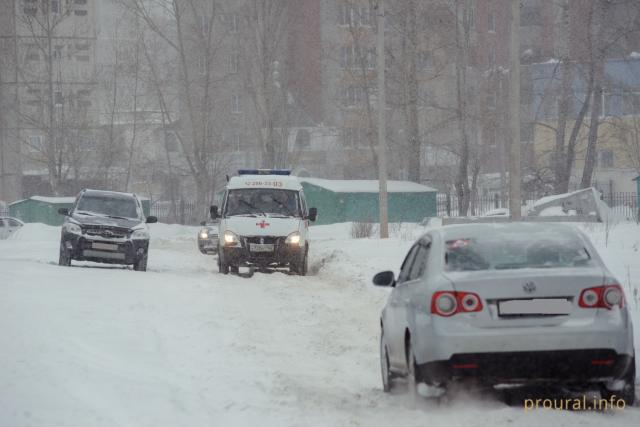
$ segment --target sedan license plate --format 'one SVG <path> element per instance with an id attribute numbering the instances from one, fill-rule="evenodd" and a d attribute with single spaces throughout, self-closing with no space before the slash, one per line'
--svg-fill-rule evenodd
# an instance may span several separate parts
<path id="1" fill-rule="evenodd" d="M 544 298 L 540 299 L 512 300 L 498 301 L 498 312 L 500 316 L 521 315 L 567 315 L 571 313 L 572 307 L 571 302 L 564 298 Z"/>
<path id="2" fill-rule="evenodd" d="M 273 252 L 274 248 L 274 244 L 255 244 L 251 243 L 250 246 L 250 251 L 255 252 Z"/>
<path id="3" fill-rule="evenodd" d="M 113 251 L 117 251 L 118 247 L 118 245 L 114 244 L 109 244 L 97 242 L 93 242 L 92 247 L 93 249 L 104 250 Z"/>

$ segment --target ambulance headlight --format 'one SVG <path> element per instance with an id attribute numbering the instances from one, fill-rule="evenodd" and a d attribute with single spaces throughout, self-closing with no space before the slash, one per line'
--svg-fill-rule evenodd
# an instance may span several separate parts
<path id="1" fill-rule="evenodd" d="M 241 246 L 240 241 L 238 235 L 232 232 L 227 230 L 224 234 L 224 240 L 225 246 Z"/>
<path id="2" fill-rule="evenodd" d="M 288 235 L 285 241 L 286 244 L 290 244 L 295 245 L 299 244 L 301 239 L 300 233 L 296 231 Z"/>

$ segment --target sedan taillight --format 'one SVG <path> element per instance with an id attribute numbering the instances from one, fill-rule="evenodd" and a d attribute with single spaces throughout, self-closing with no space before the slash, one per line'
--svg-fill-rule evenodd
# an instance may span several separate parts
<path id="1" fill-rule="evenodd" d="M 439 316 L 448 317 L 460 313 L 478 312 L 482 310 L 483 306 L 479 296 L 475 293 L 458 291 L 440 291 L 433 294 L 431 302 L 431 313 Z"/>
<path id="2" fill-rule="evenodd" d="M 620 285 L 616 284 L 609 285 L 606 285 L 584 289 L 581 293 L 579 300 L 579 306 L 583 308 L 603 308 L 610 309 L 614 306 L 624 307 L 624 294 Z"/>

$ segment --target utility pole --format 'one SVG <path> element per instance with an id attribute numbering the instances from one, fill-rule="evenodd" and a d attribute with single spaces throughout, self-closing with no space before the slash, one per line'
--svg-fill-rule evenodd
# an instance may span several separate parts
<path id="1" fill-rule="evenodd" d="M 509 98 L 510 104 L 510 134 L 511 138 L 510 151 L 509 184 L 509 200 L 510 216 L 512 221 L 517 221 L 521 219 L 521 181 L 520 124 L 520 42 L 519 38 L 520 20 L 520 0 L 511 0 L 510 56 L 510 94 Z"/>
<path id="2" fill-rule="evenodd" d="M 384 239 L 389 237 L 388 230 L 388 206 L 387 187 L 386 118 L 385 72 L 385 44 L 384 35 L 385 29 L 384 0 L 377 0 L 377 72 L 378 94 L 378 161 L 379 183 L 379 208 L 380 238 Z"/>

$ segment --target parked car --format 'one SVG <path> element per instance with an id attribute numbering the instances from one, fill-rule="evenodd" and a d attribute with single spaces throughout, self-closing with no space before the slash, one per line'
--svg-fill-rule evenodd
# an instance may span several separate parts
<path id="1" fill-rule="evenodd" d="M 0 217 L 0 239 L 6 239 L 22 227 L 24 224 L 23 222 L 15 218 L 9 217 Z"/>
<path id="2" fill-rule="evenodd" d="M 203 221 L 201 224 L 202 228 L 199 230 L 197 238 L 198 248 L 202 254 L 218 254 L 218 232 L 219 222 L 209 222 Z"/>
<path id="3" fill-rule="evenodd" d="M 407 376 L 413 388 L 422 383 L 445 391 L 449 382 L 471 377 L 489 385 L 504 384 L 556 384 L 584 388 L 598 387 L 606 399 L 614 395 L 631 405 L 634 401 L 635 359 L 632 324 L 622 287 L 606 266 L 585 234 L 570 225 L 544 223 L 451 225 L 425 234 L 411 248 L 402 265 L 398 278 L 390 271 L 379 273 L 373 279 L 375 285 L 392 287 L 391 293 L 381 315 L 380 361 L 384 391 L 390 391 L 395 376 Z"/>
<path id="4" fill-rule="evenodd" d="M 72 260 L 89 261 L 114 264 L 132 265 L 136 271 L 146 271 L 150 236 L 147 224 L 157 222 L 157 218 L 152 216 L 145 218 L 140 200 L 135 194 L 85 189 L 80 192 L 71 209 L 61 208 L 58 212 L 65 216 L 61 234 L 59 261 L 59 265 L 70 266 Z"/>

